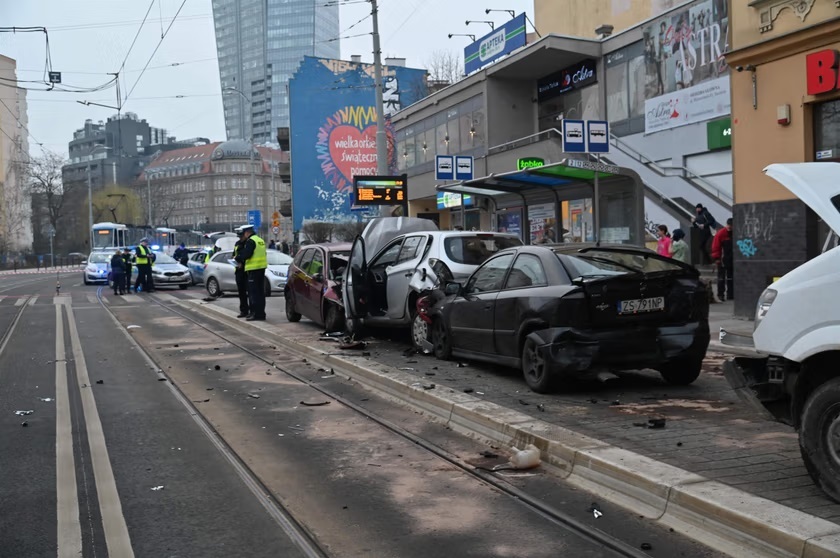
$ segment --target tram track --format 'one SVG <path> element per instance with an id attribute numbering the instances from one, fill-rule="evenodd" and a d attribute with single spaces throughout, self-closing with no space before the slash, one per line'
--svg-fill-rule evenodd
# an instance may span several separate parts
<path id="1" fill-rule="evenodd" d="M 32 296 L 27 295 L 23 298 L 24 302 L 18 306 L 14 317 L 0 338 L 0 357 L 3 354 L 10 340 L 15 329 L 20 321 L 25 310 L 29 305 Z"/>
<path id="2" fill-rule="evenodd" d="M 451 465 L 465 474 L 490 486 L 561 528 L 601 546 L 616 556 L 642 558 L 651 555 L 609 534 L 583 522 L 497 477 L 493 473 L 476 468 L 441 447 L 362 407 L 329 389 L 277 364 L 276 360 L 260 353 L 209 326 L 187 313 L 174 309 L 151 296 L 149 300 L 167 312 L 187 321 L 238 350 L 284 374 L 298 382 L 334 400 L 354 412 Z M 327 556 L 316 540 L 303 525 L 298 522 L 289 511 L 273 498 L 268 496 L 271 492 L 242 461 L 173 381 L 166 382 L 175 396 L 187 409 L 206 434 L 234 467 L 255 495 L 278 524 L 310 556 Z M 155 360 L 132 336 L 107 305 L 101 301 L 101 287 L 97 292 L 97 299 L 113 320 L 161 378 L 171 380 Z M 247 332 L 229 325 L 224 326 L 247 336 Z M 290 350 L 290 354 L 311 360 Z"/>

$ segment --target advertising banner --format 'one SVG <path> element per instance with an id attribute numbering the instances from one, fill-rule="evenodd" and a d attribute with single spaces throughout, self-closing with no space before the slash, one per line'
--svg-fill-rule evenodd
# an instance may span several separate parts
<path id="1" fill-rule="evenodd" d="M 596 61 L 592 59 L 588 59 L 538 80 L 538 102 L 542 102 L 548 100 L 575 89 L 579 89 L 597 82 L 596 68 Z"/>
<path id="2" fill-rule="evenodd" d="M 376 207 L 353 212 L 354 176 L 372 176 L 377 174 L 376 119 L 373 65 L 305 56 L 289 85 L 290 100 L 291 172 L 294 228 L 299 231 L 304 221 L 313 220 L 332 222 L 361 219 L 380 212 Z M 383 70 L 385 113 L 386 118 L 426 96 L 425 70 L 386 66 Z M 396 156 L 390 121 L 385 120 L 388 139 L 388 166 L 390 174 L 396 174 Z"/>
<path id="3" fill-rule="evenodd" d="M 467 46 L 464 51 L 465 73 L 469 74 L 517 49 L 526 45 L 526 19 L 524 13 L 507 22 L 502 26 L 492 31 L 475 42 Z"/>
<path id="4" fill-rule="evenodd" d="M 645 101 L 645 133 L 655 132 L 723 116 L 730 114 L 731 109 L 730 88 L 730 82 L 728 77 L 724 77 Z"/>

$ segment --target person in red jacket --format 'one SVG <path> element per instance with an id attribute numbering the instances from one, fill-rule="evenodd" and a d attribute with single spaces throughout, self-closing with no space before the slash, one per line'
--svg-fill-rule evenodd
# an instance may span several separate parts
<path id="1" fill-rule="evenodd" d="M 717 268 L 718 281 L 717 286 L 717 295 L 720 301 L 730 300 L 734 299 L 733 257 L 732 218 L 728 218 L 726 226 L 721 228 L 716 234 L 712 243 L 711 254 L 714 263 Z"/>

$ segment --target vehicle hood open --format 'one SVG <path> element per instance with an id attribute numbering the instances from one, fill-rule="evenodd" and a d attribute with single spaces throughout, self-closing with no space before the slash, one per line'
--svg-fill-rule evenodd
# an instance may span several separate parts
<path id="1" fill-rule="evenodd" d="M 840 234 L 840 177 L 840 163 L 818 162 L 801 163 L 771 164 L 764 169 L 765 174 L 776 180 L 800 199 L 822 218 L 835 233 Z"/>
<path id="2" fill-rule="evenodd" d="M 429 219 L 406 217 L 383 217 L 373 219 L 368 223 L 361 235 L 365 245 L 366 260 L 371 258 L 392 239 L 400 235 L 414 232 L 439 230 L 436 224 Z"/>

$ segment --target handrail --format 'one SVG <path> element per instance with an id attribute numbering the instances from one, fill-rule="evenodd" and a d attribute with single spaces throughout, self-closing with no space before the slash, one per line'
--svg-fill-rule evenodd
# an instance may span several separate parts
<path id="1" fill-rule="evenodd" d="M 628 155 L 633 156 L 641 163 L 652 168 L 654 171 L 663 176 L 674 176 L 667 173 L 668 170 L 677 170 L 681 171 L 681 177 L 689 181 L 695 181 L 700 184 L 693 184 L 701 189 L 725 204 L 731 209 L 734 201 L 732 197 L 723 192 L 708 180 L 692 171 L 686 167 L 677 165 L 665 166 L 661 165 L 652 159 L 643 154 L 613 134 L 610 134 L 610 138 L 613 145 Z"/>

